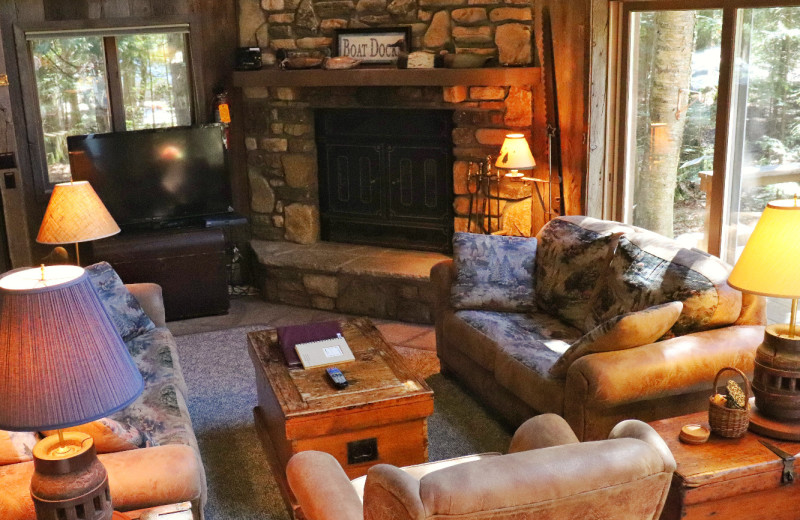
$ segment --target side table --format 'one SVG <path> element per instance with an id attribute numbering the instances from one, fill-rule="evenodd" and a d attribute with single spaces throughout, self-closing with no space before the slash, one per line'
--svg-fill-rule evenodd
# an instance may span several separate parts
<path id="1" fill-rule="evenodd" d="M 759 442 L 760 438 L 792 454 L 800 454 L 800 443 L 782 441 L 755 434 L 749 431 L 739 439 L 728 439 L 712 434 L 706 443 L 698 445 L 684 444 L 678 437 L 682 426 L 693 423 L 708 426 L 708 412 L 699 412 L 692 414 L 660 420 L 649 423 L 663 438 L 675 457 L 677 467 L 661 519 L 665 520 L 728 519 L 767 520 L 784 520 L 797 519 L 800 511 L 800 483 L 797 478 L 793 484 L 782 484 L 783 461 Z"/>

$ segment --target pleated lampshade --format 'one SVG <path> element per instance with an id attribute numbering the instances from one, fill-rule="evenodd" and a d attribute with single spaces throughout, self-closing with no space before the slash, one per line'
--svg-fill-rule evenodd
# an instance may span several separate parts
<path id="1" fill-rule="evenodd" d="M 23 431 L 51 430 L 86 423 L 106 416 L 130 404 L 143 391 L 143 380 L 126 347 L 101 302 L 85 271 L 77 266 L 60 265 L 38 268 L 17 269 L 0 277 L 0 397 L 0 429 Z"/>
<path id="2" fill-rule="evenodd" d="M 109 237 L 120 232 L 119 227 L 105 206 L 88 181 L 76 181 L 55 185 L 38 233 L 36 241 L 45 244 L 58 244 L 77 243 Z"/>

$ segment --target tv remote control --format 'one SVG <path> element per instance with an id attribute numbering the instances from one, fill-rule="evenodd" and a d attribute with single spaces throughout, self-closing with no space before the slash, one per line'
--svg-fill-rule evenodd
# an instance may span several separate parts
<path id="1" fill-rule="evenodd" d="M 338 368 L 334 367 L 328 367 L 326 371 L 334 386 L 338 389 L 342 389 L 348 387 L 348 382 L 344 375 Z"/>

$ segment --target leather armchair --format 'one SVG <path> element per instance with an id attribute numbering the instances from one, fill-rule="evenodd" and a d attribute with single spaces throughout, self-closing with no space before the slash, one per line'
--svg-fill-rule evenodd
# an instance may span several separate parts
<path id="1" fill-rule="evenodd" d="M 367 476 L 350 481 L 335 459 L 329 454 L 312 451 L 300 452 L 291 458 L 287 467 L 287 478 L 304 516 L 310 520 L 416 520 L 451 515 L 461 518 L 545 518 L 549 520 L 583 518 L 634 519 L 638 520 L 659 518 L 675 468 L 675 461 L 665 443 L 651 427 L 637 420 L 623 421 L 614 428 L 607 440 L 581 443 L 563 418 L 554 414 L 543 414 L 530 419 L 520 426 L 513 437 L 508 455 L 488 454 L 436 462 L 403 468 L 381 463 L 370 468 Z"/>

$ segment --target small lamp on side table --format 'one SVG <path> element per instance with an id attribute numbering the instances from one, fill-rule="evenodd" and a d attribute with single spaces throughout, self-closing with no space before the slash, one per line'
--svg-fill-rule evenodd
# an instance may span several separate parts
<path id="1" fill-rule="evenodd" d="M 89 520 L 110 520 L 112 512 L 107 473 L 97 458 L 91 436 L 75 432 L 61 432 L 60 429 L 85 423 L 104 417 L 130 404 L 143 391 L 143 379 L 83 268 L 69 265 L 56 265 L 14 270 L 0 277 L 0 361 L 0 428 L 15 431 L 37 431 L 58 429 L 60 433 L 41 439 L 33 449 L 35 471 L 31 481 L 31 494 L 39 520 L 78 518 Z"/>
<path id="2" fill-rule="evenodd" d="M 800 297 L 800 207 L 795 199 L 770 202 L 760 218 L 742 253 L 728 279 L 729 285 L 742 291 L 768 297 L 787 298 L 792 300 L 790 324 L 770 324 L 765 330 L 764 342 L 759 346 L 756 354 L 752 387 L 756 405 L 751 409 L 750 429 L 764 435 L 787 440 L 800 440 L 800 335 L 796 329 L 797 302 Z"/>
<path id="3" fill-rule="evenodd" d="M 55 184 L 36 239 L 38 243 L 55 245 L 75 243 L 76 265 L 80 265 L 79 243 L 108 237 L 120 233 L 120 228 L 87 180 Z"/>

